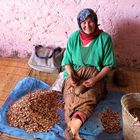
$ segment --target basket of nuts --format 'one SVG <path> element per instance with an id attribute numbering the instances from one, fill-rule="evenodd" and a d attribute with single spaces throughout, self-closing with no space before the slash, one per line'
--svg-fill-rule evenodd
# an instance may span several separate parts
<path id="1" fill-rule="evenodd" d="M 123 135 L 125 140 L 139 140 L 140 138 L 140 126 L 136 124 L 140 124 L 140 93 L 129 93 L 131 94 L 127 94 L 123 96 L 121 100 L 122 110 L 123 127 Z"/>

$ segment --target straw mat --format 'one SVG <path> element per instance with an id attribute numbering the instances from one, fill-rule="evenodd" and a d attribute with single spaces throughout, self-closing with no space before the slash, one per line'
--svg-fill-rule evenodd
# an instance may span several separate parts
<path id="1" fill-rule="evenodd" d="M 56 73 L 50 74 L 52 73 L 41 72 L 34 70 L 29 67 L 27 63 L 28 61 L 28 59 L 24 59 L 6 58 L 0 58 L 0 107 L 1 107 L 8 95 L 18 82 L 19 81 L 25 77 L 27 76 L 31 76 L 43 81 L 50 85 L 52 85 L 56 79 L 57 78 L 57 74 Z M 140 69 L 135 70 L 137 69 L 124 68 L 128 74 L 129 76 L 129 86 L 125 87 L 120 87 L 116 85 L 112 82 L 112 78 L 110 75 L 107 85 L 108 90 L 115 91 L 122 91 L 126 93 L 140 92 Z M 5 134 L 1 134 L 0 132 L 0 138 L 2 138 L 4 140 L 21 140 L 23 139 L 15 137 Z"/>

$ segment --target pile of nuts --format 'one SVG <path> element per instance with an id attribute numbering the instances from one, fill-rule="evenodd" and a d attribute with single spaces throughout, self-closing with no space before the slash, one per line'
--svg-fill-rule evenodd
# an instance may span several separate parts
<path id="1" fill-rule="evenodd" d="M 140 108 L 132 108 L 130 111 L 130 112 L 134 118 L 138 118 L 137 119 L 140 123 Z"/>
<path id="2" fill-rule="evenodd" d="M 7 120 L 10 125 L 10 126 L 19 128 L 24 129 L 29 133 L 36 132 L 48 132 L 52 127 L 55 123 L 62 119 L 58 113 L 59 108 L 60 110 L 63 109 L 64 105 L 64 102 L 61 100 L 62 96 L 55 91 L 50 90 L 40 89 L 41 90 L 37 90 L 34 92 L 29 93 L 13 103 L 7 112 Z"/>
<path id="3" fill-rule="evenodd" d="M 102 125 L 105 131 L 105 132 L 109 133 L 113 133 L 117 132 L 121 130 L 120 123 L 120 117 L 118 112 L 111 111 L 113 110 L 111 109 L 107 109 L 106 111 L 102 112 L 100 118 L 101 116 L 101 119 Z"/>

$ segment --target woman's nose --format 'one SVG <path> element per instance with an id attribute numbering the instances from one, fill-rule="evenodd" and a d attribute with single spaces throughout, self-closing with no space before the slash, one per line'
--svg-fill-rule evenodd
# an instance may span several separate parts
<path id="1" fill-rule="evenodd" d="M 87 21 L 85 25 L 87 26 L 85 27 L 89 27 L 89 23 Z"/>

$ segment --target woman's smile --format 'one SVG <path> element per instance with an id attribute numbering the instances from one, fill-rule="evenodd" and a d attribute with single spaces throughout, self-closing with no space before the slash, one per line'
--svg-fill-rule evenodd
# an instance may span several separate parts
<path id="1" fill-rule="evenodd" d="M 87 34 L 89 34 L 93 33 L 95 29 L 95 25 L 91 18 L 90 17 L 86 17 L 88 18 L 83 22 L 81 24 L 82 31 Z"/>

